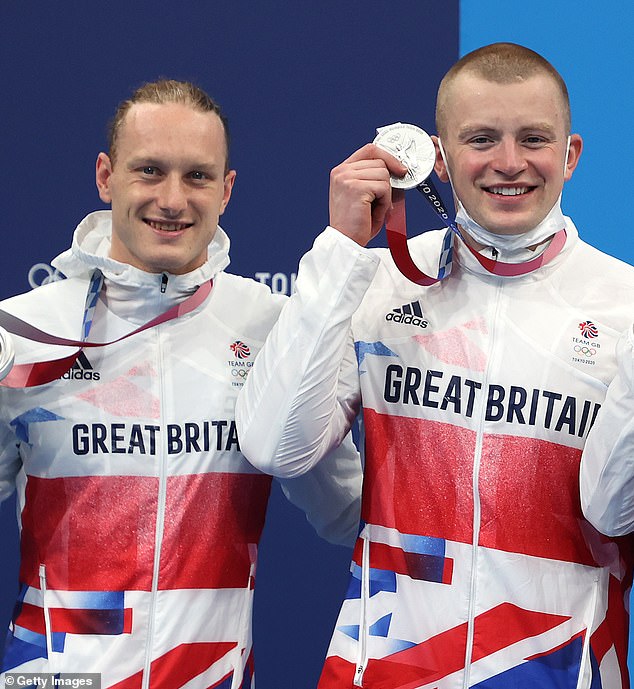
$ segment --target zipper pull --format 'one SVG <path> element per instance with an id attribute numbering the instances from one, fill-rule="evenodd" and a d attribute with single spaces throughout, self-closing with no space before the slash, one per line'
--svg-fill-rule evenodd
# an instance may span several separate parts
<path id="1" fill-rule="evenodd" d="M 163 272 L 161 279 L 161 284 L 160 291 L 163 295 L 166 291 L 168 280 L 168 276 L 164 273 Z"/>

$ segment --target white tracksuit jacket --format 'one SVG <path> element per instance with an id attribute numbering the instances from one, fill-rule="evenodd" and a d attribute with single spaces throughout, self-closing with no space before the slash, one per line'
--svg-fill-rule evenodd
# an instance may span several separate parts
<path id="1" fill-rule="evenodd" d="M 122 689 L 144 687 L 250 689 L 253 685 L 251 617 L 258 542 L 263 526 L 271 479 L 248 464 L 240 450 L 234 417 L 235 401 L 255 357 L 286 300 L 254 281 L 225 273 L 229 241 L 220 227 L 209 247 L 209 262 L 190 274 L 165 278 L 109 259 L 110 212 L 97 212 L 87 217 L 76 230 L 72 248 L 54 263 L 68 278 L 5 301 L 1 307 L 46 331 L 79 340 L 86 292 L 92 270 L 99 268 L 105 276 L 105 289 L 96 308 L 90 339 L 95 342 L 112 341 L 180 302 L 200 284 L 213 277 L 212 293 L 197 310 L 105 348 L 85 349 L 69 373 L 53 383 L 27 389 L 0 388 L 0 500 L 18 486 L 21 511 L 21 588 L 5 652 L 3 671 L 101 673 L 101 686 Z M 331 467 L 283 484 L 288 496 L 307 512 L 314 526 L 329 540 L 353 542 L 357 531 L 361 473 L 357 454 L 351 443 L 327 460 Z M 16 363 L 48 360 L 71 354 L 73 350 L 16 339 Z"/>
<path id="2" fill-rule="evenodd" d="M 610 536 L 622 536 L 634 532 L 634 334 L 631 327 L 623 335 L 617 346 L 618 373 L 609 388 L 603 407 L 589 436 L 582 457 L 580 482 L 582 508 L 587 519 L 600 531 Z"/>
<path id="3" fill-rule="evenodd" d="M 432 287 L 419 287 L 400 275 L 387 251 L 364 249 L 329 227 L 301 262 L 296 295 L 289 301 L 258 359 L 238 403 L 237 418 L 243 452 L 260 470 L 293 477 L 308 469 L 345 434 L 360 407 L 363 411 L 365 462 L 361 528 L 351 567 L 351 577 L 319 685 L 320 689 L 444 689 L 529 687 L 583 689 L 616 689 L 627 686 L 628 595 L 632 573 L 631 541 L 603 538 L 582 516 L 578 488 L 579 463 L 583 444 L 616 370 L 615 344 L 630 320 L 634 293 L 634 269 L 584 244 L 567 218 L 567 241 L 561 253 L 550 263 L 525 276 L 497 277 L 487 273 L 458 240 L 451 276 Z M 434 274 L 444 233 L 438 230 L 409 241 L 413 257 L 427 274 Z"/>

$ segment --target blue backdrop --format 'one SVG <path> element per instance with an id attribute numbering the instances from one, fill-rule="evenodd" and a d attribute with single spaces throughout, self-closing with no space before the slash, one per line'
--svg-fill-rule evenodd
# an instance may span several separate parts
<path id="1" fill-rule="evenodd" d="M 233 141 L 232 162 L 238 173 L 233 199 L 222 221 L 232 240 L 232 271 L 268 282 L 277 291 L 289 290 L 298 259 L 327 221 L 328 170 L 373 136 L 375 127 L 396 121 L 415 122 L 433 132 L 434 95 L 440 77 L 458 56 L 458 0 L 401 0 L 393 4 L 376 0 L 228 3 L 204 2 L 182 5 L 165 0 L 95 3 L 70 0 L 62 4 L 33 0 L 21 3 L 3 2 L 0 7 L 0 162 L 0 189 L 3 250 L 0 254 L 0 297 L 27 290 L 45 277 L 48 260 L 68 246 L 73 228 L 87 212 L 101 207 L 94 185 L 94 160 L 105 145 L 105 125 L 117 104 L 142 82 L 163 76 L 195 80 L 221 103 L 229 116 Z M 286 502 L 275 488 L 261 548 L 255 611 L 255 641 L 258 689 L 312 689 L 315 685 L 347 580 L 350 552 L 319 541 L 300 513 Z M 0 629 L 6 626 L 16 589 L 17 553 L 14 502 L 0 506 Z M 432 228 L 437 222 L 422 203 L 411 203 L 410 222 Z"/>

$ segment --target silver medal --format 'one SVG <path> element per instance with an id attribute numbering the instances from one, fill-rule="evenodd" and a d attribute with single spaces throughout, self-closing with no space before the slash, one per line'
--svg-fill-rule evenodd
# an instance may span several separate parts
<path id="1" fill-rule="evenodd" d="M 399 123 L 395 123 L 377 129 L 377 135 L 373 143 L 394 156 L 408 168 L 407 174 L 400 178 L 391 175 L 391 183 L 392 187 L 403 189 L 410 189 L 416 187 L 428 178 L 433 169 L 436 157 L 434 144 L 429 135 L 423 130 L 415 125 Z"/>
<path id="2" fill-rule="evenodd" d="M 9 334 L 2 328 L 0 328 L 0 380 L 6 377 L 12 368 L 14 360 L 14 349 L 12 340 Z"/>

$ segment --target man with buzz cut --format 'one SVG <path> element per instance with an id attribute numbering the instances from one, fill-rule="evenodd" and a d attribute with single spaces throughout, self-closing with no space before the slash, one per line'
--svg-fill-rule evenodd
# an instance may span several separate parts
<path id="1" fill-rule="evenodd" d="M 163 80 L 144 85 L 118 107 L 111 129 L 109 152 L 98 154 L 95 177 L 100 197 L 112 210 L 92 213 L 78 225 L 71 248 L 52 263 L 67 278 L 3 302 L 1 318 L 15 345 L 15 363 L 0 387 L 0 500 L 17 488 L 21 513 L 20 589 L 7 641 L 0 677 L 9 681 L 8 673 L 98 673 L 101 687 L 133 688 L 250 689 L 254 686 L 251 621 L 258 546 L 272 479 L 253 468 L 241 454 L 234 416 L 236 398 L 255 357 L 286 300 L 255 281 L 227 274 L 229 238 L 217 224 L 230 199 L 236 173 L 229 166 L 227 124 L 217 105 L 201 89 L 187 82 Z M 361 477 L 359 457 L 350 441 L 327 458 L 324 468 L 283 483 L 283 488 L 325 538 L 342 543 L 356 536 Z"/>
<path id="2" fill-rule="evenodd" d="M 586 244 L 560 206 L 561 191 L 576 169 L 582 149 L 581 136 L 572 133 L 566 84 L 551 64 L 535 52 L 516 44 L 496 43 L 468 53 L 451 68 L 439 86 L 436 114 L 437 134 L 429 144 L 430 162 L 440 180 L 451 184 L 457 212 L 453 230 L 431 231 L 408 242 L 411 264 L 385 250 L 364 248 L 385 222 L 401 236 L 402 189 L 391 189 L 415 173 L 415 165 L 402 165 L 415 148 L 409 144 L 390 155 L 378 140 L 397 141 L 407 124 L 380 128 L 375 144 L 365 145 L 330 173 L 330 224 L 301 262 L 295 291 L 259 356 L 238 403 L 237 418 L 243 452 L 259 469 L 284 477 L 313 469 L 343 437 L 361 409 L 365 458 L 360 534 L 353 555 L 350 583 L 331 642 L 318 689 L 449 689 L 482 688 L 615 689 L 627 686 L 628 597 L 632 576 L 631 543 L 602 537 L 582 516 L 578 487 L 579 463 L 585 440 L 615 372 L 615 343 L 631 319 L 634 270 Z"/>

